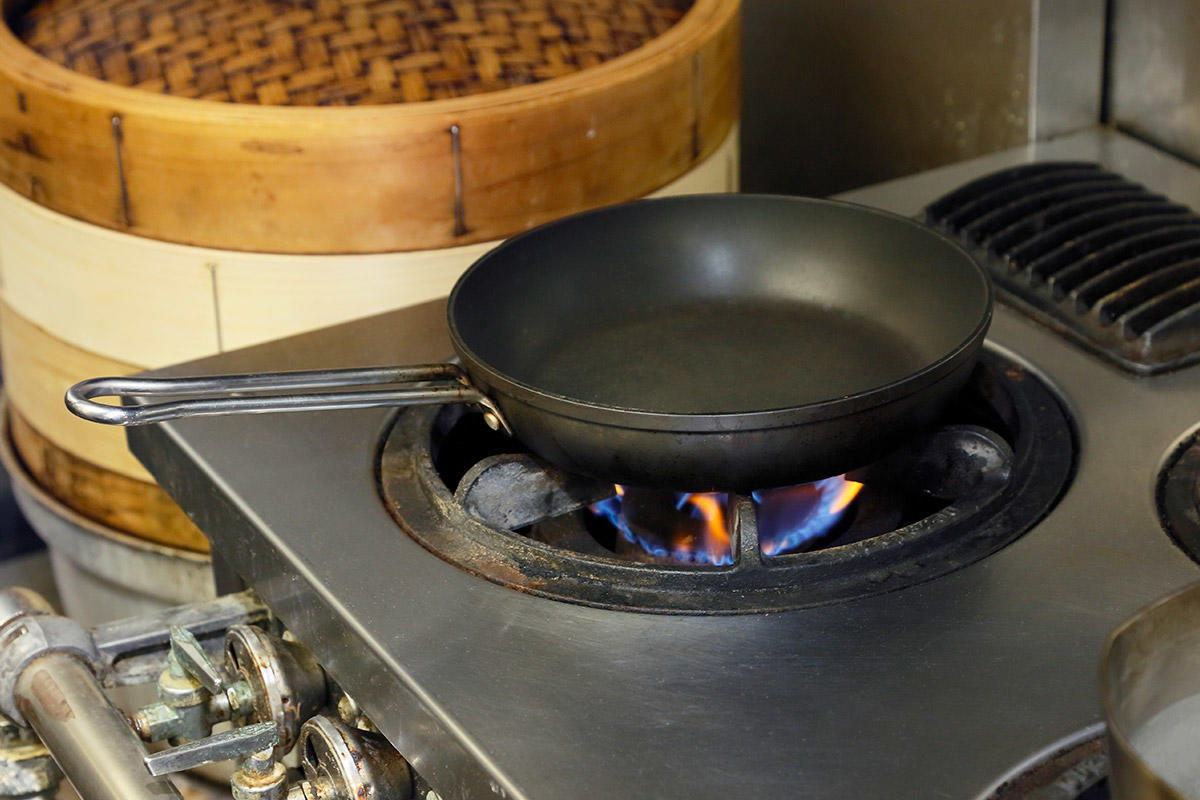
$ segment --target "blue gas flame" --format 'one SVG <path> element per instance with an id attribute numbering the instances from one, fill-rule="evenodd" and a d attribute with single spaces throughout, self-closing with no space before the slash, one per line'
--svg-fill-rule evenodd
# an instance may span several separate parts
<path id="1" fill-rule="evenodd" d="M 829 533 L 842 518 L 863 485 L 839 476 L 812 483 L 755 492 L 751 496 L 756 508 L 761 551 L 768 557 L 793 552 Z M 676 493 L 674 505 L 682 520 L 703 520 L 699 542 L 694 535 L 695 525 L 682 525 L 693 532 L 670 531 L 638 532 L 631 523 L 625 505 L 626 489 L 618 485 L 614 496 L 590 506 L 591 511 L 611 523 L 626 541 L 634 544 L 653 557 L 687 563 L 721 566 L 733 564 L 733 560 L 724 513 L 729 500 L 726 493 Z"/>

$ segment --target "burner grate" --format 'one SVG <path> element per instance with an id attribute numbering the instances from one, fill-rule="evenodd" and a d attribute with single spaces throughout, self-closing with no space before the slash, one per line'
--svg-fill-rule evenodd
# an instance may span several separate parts
<path id="1" fill-rule="evenodd" d="M 433 553 L 471 573 L 507 587 L 560 600 L 622 610 L 701 614 L 747 613 L 822 605 L 882 593 L 937 578 L 998 551 L 1030 528 L 1054 505 L 1070 478 L 1075 457 L 1072 427 L 1053 393 L 1020 364 L 987 349 L 966 389 L 938 429 L 862 472 L 868 496 L 876 475 L 901 476 L 934 505 L 916 518 L 887 520 L 860 504 L 864 525 L 854 524 L 826 548 L 767 556 L 758 542 L 757 513 L 750 499 L 731 494 L 726 512 L 733 564 L 665 562 L 625 557 L 589 532 L 582 508 L 612 494 L 614 488 L 560 472 L 522 452 L 502 450 L 513 443 L 487 431 L 477 417 L 457 407 L 408 409 L 398 415 L 380 454 L 380 487 L 387 507 L 402 529 Z"/>
<path id="2" fill-rule="evenodd" d="M 1092 350 L 1137 373 L 1150 374 L 1178 368 L 1200 360 L 1200 215 L 1092 162 L 1040 162 L 991 173 L 965 185 L 929 205 L 923 213 L 926 223 L 956 238 L 987 266 L 998 286 L 1022 308 Z"/>

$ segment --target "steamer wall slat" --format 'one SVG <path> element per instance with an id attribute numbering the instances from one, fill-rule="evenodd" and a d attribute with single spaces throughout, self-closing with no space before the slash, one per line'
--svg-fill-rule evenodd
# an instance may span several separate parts
<path id="1" fill-rule="evenodd" d="M 0 185 L 0 289 L 6 304 L 59 338 L 103 356 L 137 366 L 166 365 L 195 354 L 217 351 L 218 343 L 213 306 L 212 278 L 206 255 L 180 246 L 139 238 L 79 222 L 36 204 Z"/>
<path id="2" fill-rule="evenodd" d="M 117 232 L 74 220 L 38 205 L 0 185 L 0 290 L 7 305 L 57 339 L 93 354 L 141 368 L 158 367 L 261 342 L 445 296 L 464 269 L 499 242 L 428 251 L 344 256 L 314 256 L 262 254 L 178 245 Z M 735 127 L 716 153 L 654 195 L 731 191 L 737 188 L 738 135 Z"/>
<path id="3" fill-rule="evenodd" d="M 163 544 L 197 552 L 209 552 L 209 542 L 160 486 L 103 469 L 59 447 L 36 431 L 15 408 L 8 409 L 9 431 L 16 451 L 23 465 L 39 484 L 62 503 L 93 520 L 115 529 Z"/>
<path id="4" fill-rule="evenodd" d="M 0 356 L 3 360 L 5 393 L 30 425 L 46 437 L 78 456 L 100 467 L 140 481 L 152 483 L 153 479 L 127 449 L 123 430 L 84 421 L 75 417 L 66 410 L 63 399 L 66 388 L 82 379 L 104 375 L 122 375 L 141 370 L 139 366 L 106 358 L 84 350 L 56 338 L 0 301 Z"/>

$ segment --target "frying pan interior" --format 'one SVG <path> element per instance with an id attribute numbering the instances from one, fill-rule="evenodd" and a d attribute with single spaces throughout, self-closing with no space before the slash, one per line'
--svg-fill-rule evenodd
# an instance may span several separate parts
<path id="1" fill-rule="evenodd" d="M 907 219 L 849 204 L 771 197 L 741 197 L 736 204 L 714 195 L 632 203 L 566 220 L 509 241 L 481 260 L 463 277 L 450 299 L 450 323 L 459 353 L 497 381 L 575 403 L 664 414 L 719 415 L 792 408 L 859 395 L 905 380 L 955 353 L 986 324 L 991 296 L 986 277 L 959 248 Z"/>

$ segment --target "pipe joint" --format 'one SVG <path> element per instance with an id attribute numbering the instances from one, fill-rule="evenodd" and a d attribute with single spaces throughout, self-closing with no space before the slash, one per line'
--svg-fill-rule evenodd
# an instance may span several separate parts
<path id="1" fill-rule="evenodd" d="M 53 615 L 48 604 L 36 593 L 24 589 L 0 591 L 0 619 L 4 620 L 0 628 L 0 711 L 21 726 L 28 724 L 15 698 L 15 689 L 20 676 L 31 663 L 44 656 L 54 653 L 64 653 L 77 657 L 91 668 L 101 660 L 91 633 L 73 620 Z"/>

